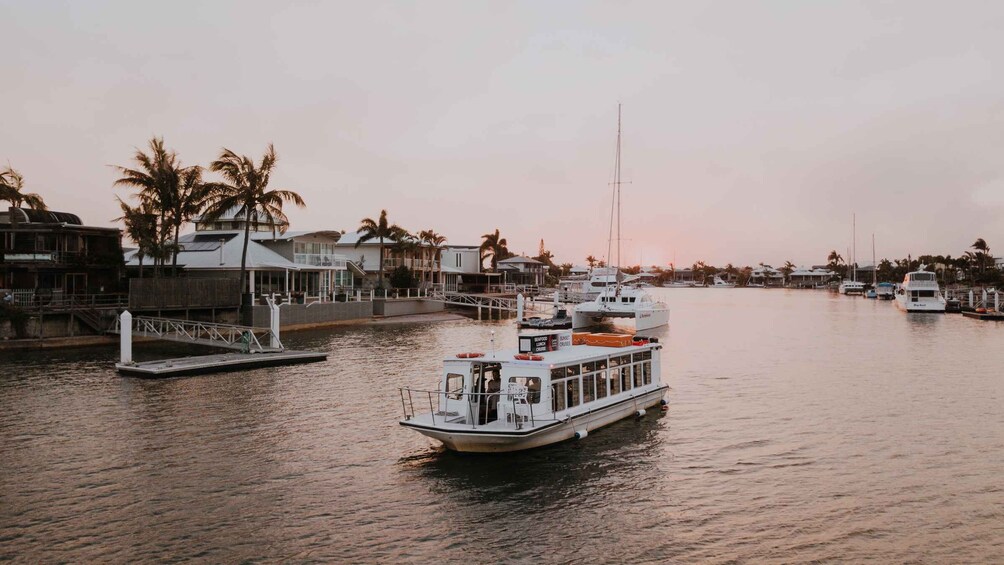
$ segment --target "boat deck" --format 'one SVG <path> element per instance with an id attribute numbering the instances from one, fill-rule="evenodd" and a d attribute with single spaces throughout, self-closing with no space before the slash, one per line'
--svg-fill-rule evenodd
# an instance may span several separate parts
<path id="1" fill-rule="evenodd" d="M 261 353 L 227 353 L 124 364 L 116 364 L 116 369 L 124 375 L 148 378 L 160 378 L 214 373 L 307 363 L 319 362 L 327 359 L 327 353 L 286 350 L 282 351 Z"/>
<path id="2" fill-rule="evenodd" d="M 979 313 L 972 311 L 962 311 L 963 316 L 979 320 L 990 321 L 1004 321 L 1004 313 L 993 312 Z"/>

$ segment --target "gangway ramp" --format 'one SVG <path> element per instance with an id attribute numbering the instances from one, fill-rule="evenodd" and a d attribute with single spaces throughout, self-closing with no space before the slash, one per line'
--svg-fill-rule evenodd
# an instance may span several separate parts
<path id="1" fill-rule="evenodd" d="M 155 317 L 135 316 L 132 320 L 132 335 L 136 336 L 185 343 L 190 343 L 258 353 L 282 351 L 283 347 L 277 335 L 269 328 L 265 328 Z M 112 333 L 121 334 L 121 319 L 117 318 Z"/>

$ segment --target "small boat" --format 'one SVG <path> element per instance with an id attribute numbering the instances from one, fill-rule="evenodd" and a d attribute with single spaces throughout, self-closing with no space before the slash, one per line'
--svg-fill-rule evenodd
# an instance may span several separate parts
<path id="1" fill-rule="evenodd" d="M 532 317 L 519 321 L 519 328 L 540 329 L 568 329 L 572 328 L 572 319 L 569 315 L 567 309 L 562 307 L 557 307 L 552 317 Z"/>
<path id="2" fill-rule="evenodd" d="M 582 439 L 597 429 L 625 418 L 645 416 L 647 410 L 666 402 L 663 397 L 669 387 L 661 382 L 661 345 L 658 340 L 618 334 L 575 334 L 566 331 L 519 335 L 519 348 L 487 353 L 475 352 L 461 353 L 444 360 L 439 385 L 435 390 L 399 389 L 405 415 L 399 424 L 441 442 L 446 448 L 461 452 L 511 452 L 534 448 L 572 439 Z M 430 412 L 416 413 L 425 406 Z"/>
<path id="3" fill-rule="evenodd" d="M 713 288 L 734 288 L 736 285 L 732 283 L 725 282 L 720 276 L 716 275 L 713 278 L 713 283 L 709 286 Z"/>
<path id="4" fill-rule="evenodd" d="M 946 312 L 946 301 L 940 290 L 935 273 L 921 270 L 914 272 L 907 273 L 901 286 L 896 295 L 896 302 L 899 307 L 907 312 Z"/>
<path id="5" fill-rule="evenodd" d="M 893 283 L 883 282 L 877 284 L 875 290 L 877 295 L 877 299 L 882 300 L 893 300 L 895 297 L 895 286 Z"/>
<path id="6" fill-rule="evenodd" d="M 865 292 L 864 297 L 868 299 L 877 299 L 877 293 L 876 289 L 872 288 L 874 289 L 869 289 Z"/>
<path id="7" fill-rule="evenodd" d="M 838 289 L 838 293 L 846 295 L 860 294 L 864 293 L 865 287 L 865 283 L 846 279 L 840 282 Z"/>

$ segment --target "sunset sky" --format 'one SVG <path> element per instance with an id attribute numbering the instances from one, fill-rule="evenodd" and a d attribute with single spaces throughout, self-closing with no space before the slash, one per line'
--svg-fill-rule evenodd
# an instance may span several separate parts
<path id="1" fill-rule="evenodd" d="M 1004 245 L 1004 3 L 996 2 L 295 2 L 288 8 L 274 2 L 64 2 L 0 0 L 0 109 L 0 164 L 14 166 L 53 209 L 79 213 L 89 225 L 108 225 L 117 215 L 114 165 L 128 165 L 133 150 L 158 134 L 188 164 L 208 164 L 223 146 L 258 158 L 271 141 L 281 156 L 272 186 L 299 191 L 309 206 L 288 211 L 294 229 L 353 229 L 385 207 L 391 220 L 410 230 L 435 229 L 456 244 L 479 244 L 481 234 L 499 228 L 513 251 L 535 254 L 541 237 L 559 262 L 583 263 L 587 254 L 606 255 L 618 101 L 624 114 L 624 264 L 689 264 L 823 263 L 831 248 L 844 254 L 851 243 L 851 214 L 857 213 L 859 261 L 870 261 L 870 236 L 875 232 L 880 258 L 929 252 L 959 255 L 980 236 L 1000 255 Z"/>

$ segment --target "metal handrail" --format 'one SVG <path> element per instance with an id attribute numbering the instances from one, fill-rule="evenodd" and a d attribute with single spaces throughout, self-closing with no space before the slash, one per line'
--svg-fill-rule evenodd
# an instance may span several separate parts
<path id="1" fill-rule="evenodd" d="M 261 328 L 205 322 L 137 316 L 132 321 L 132 331 L 138 334 L 176 341 L 202 343 L 215 346 L 261 352 L 283 350 L 282 344 L 269 328 Z M 121 333 L 121 319 L 116 317 L 113 333 Z M 278 347 L 274 348 L 270 346 L 274 340 Z M 268 343 L 269 347 L 263 346 L 262 341 Z"/>
<path id="2" fill-rule="evenodd" d="M 515 406 L 520 399 L 528 408 L 531 425 L 535 425 L 535 417 L 533 411 L 534 402 L 530 402 L 527 394 L 514 394 L 501 391 L 478 393 L 470 392 L 414 389 L 410 387 L 399 387 L 405 420 L 410 420 L 416 416 L 414 408 L 413 393 L 425 394 L 429 401 L 431 418 L 434 426 L 437 413 L 436 405 L 441 416 L 447 416 L 442 408 L 442 402 L 444 398 L 450 400 L 463 400 L 467 406 L 468 412 L 466 419 L 474 429 L 480 425 L 485 425 L 489 422 L 482 423 L 473 417 L 474 398 L 478 398 L 480 403 L 480 397 L 486 397 L 486 400 L 493 396 L 498 397 L 500 403 L 504 397 Z M 522 428 L 522 422 L 517 418 L 513 422 L 517 430 Z M 537 397 L 536 403 L 540 403 L 541 391 L 536 391 Z M 433 394 L 437 396 L 438 402 L 434 404 L 432 399 Z M 458 398 L 445 398 L 447 395 L 458 395 Z M 407 403 L 405 399 L 405 392 L 408 396 Z"/>

